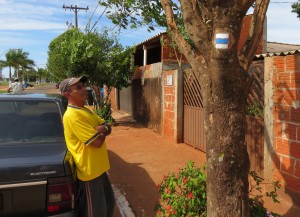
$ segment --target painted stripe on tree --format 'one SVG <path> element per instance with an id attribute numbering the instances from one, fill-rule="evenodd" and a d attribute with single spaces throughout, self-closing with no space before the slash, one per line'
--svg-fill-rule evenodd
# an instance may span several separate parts
<path id="1" fill-rule="evenodd" d="M 229 39 L 229 34 L 227 33 L 217 33 L 216 36 L 216 48 L 219 49 L 228 49 Z"/>

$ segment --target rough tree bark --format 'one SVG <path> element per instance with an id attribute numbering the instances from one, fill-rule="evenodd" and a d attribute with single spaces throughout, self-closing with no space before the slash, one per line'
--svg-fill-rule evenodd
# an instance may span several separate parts
<path id="1" fill-rule="evenodd" d="M 200 73 L 200 82 L 204 95 L 205 119 L 205 128 L 207 136 L 207 215 L 213 217 L 228 216 L 233 217 L 250 216 L 248 196 L 248 184 L 249 162 L 245 140 L 245 109 L 247 96 L 250 88 L 250 79 L 247 71 L 260 41 L 263 29 L 263 24 L 269 0 L 228 0 L 224 1 L 216 0 L 207 1 L 189 0 L 180 0 L 185 28 L 195 47 L 193 47 L 185 41 L 177 26 L 171 6 L 170 0 L 160 0 L 167 19 L 168 30 L 182 53 L 186 56 L 192 68 Z M 255 4 L 253 23 L 253 28 L 242 50 L 238 52 L 238 47 L 243 17 L 254 2 Z M 220 49 L 216 46 L 217 33 L 228 34 L 228 48 Z"/>

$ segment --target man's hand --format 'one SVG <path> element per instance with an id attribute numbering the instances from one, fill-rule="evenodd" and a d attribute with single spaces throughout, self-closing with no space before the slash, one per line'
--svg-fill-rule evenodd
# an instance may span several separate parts
<path id="1" fill-rule="evenodd" d="M 101 147 L 106 138 L 106 136 L 108 136 L 111 132 L 111 126 L 106 124 L 101 124 L 103 125 L 96 126 L 95 129 L 99 132 L 99 136 L 90 144 L 94 147 L 97 148 Z"/>
<path id="2" fill-rule="evenodd" d="M 100 126 L 96 126 L 95 129 L 101 134 L 106 134 L 107 133 L 107 129 L 106 129 L 105 125 L 98 125 Z"/>
<path id="3" fill-rule="evenodd" d="M 105 134 L 103 135 L 107 136 L 111 133 L 112 129 L 110 125 L 106 124 L 101 124 L 103 125 L 96 126 L 95 129 L 101 134 Z"/>

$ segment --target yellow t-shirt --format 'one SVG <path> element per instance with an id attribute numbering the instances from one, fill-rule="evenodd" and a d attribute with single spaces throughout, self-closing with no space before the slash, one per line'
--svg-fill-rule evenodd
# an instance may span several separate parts
<path id="1" fill-rule="evenodd" d="M 100 148 L 93 147 L 90 143 L 96 139 L 99 135 L 98 131 L 94 128 L 105 122 L 96 113 L 87 107 L 82 108 L 71 105 L 69 105 L 63 117 L 64 133 L 68 150 L 70 151 L 74 159 L 76 165 L 78 178 L 83 181 L 88 181 L 93 179 L 99 176 L 108 170 L 110 167 L 106 145 L 105 141 Z"/>

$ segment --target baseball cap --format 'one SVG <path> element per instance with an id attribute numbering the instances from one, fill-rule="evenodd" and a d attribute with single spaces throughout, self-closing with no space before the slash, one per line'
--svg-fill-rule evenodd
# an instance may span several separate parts
<path id="1" fill-rule="evenodd" d="M 83 76 L 79 77 L 72 77 L 64 79 L 59 85 L 59 90 L 60 88 L 61 93 L 66 92 L 68 88 L 69 87 L 79 82 L 79 81 L 83 83 L 87 82 L 87 78 L 86 76 Z"/>

